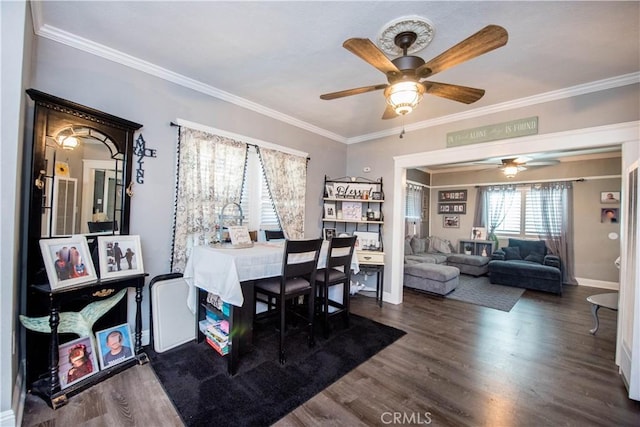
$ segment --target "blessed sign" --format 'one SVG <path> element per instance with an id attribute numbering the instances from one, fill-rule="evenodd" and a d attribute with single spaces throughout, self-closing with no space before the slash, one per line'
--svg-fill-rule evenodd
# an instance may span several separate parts
<path id="1" fill-rule="evenodd" d="M 516 137 L 538 134 L 538 117 L 536 116 L 507 122 L 479 127 L 460 131 L 452 132 L 447 134 L 447 147 L 451 147 L 491 141 Z"/>

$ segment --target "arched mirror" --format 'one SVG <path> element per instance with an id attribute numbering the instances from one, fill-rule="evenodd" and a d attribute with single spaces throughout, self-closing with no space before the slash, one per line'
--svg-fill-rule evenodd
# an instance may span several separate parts
<path id="1" fill-rule="evenodd" d="M 35 265 L 36 260 L 41 260 L 38 241 L 42 238 L 51 238 L 82 234 L 93 236 L 101 234 L 128 234 L 130 197 L 127 190 L 131 179 L 134 133 L 141 125 L 30 88 L 27 93 L 35 102 L 33 136 L 33 143 L 31 147 L 31 184 L 28 189 L 29 205 L 29 221 L 27 234 L 28 257 L 26 261 L 29 265 L 27 276 L 28 284 L 38 283 L 42 271 L 41 265 Z"/>

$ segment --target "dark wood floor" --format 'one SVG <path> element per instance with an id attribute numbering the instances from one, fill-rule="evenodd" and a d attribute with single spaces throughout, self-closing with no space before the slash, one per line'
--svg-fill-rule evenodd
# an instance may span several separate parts
<path id="1" fill-rule="evenodd" d="M 600 309 L 600 329 L 595 337 L 588 332 L 593 325 L 589 304 L 584 300 L 588 295 L 608 291 L 592 288 L 568 287 L 563 297 L 528 290 L 509 313 L 405 290 L 403 305 L 385 304 L 381 310 L 370 297 L 356 296 L 352 301 L 352 312 L 404 330 L 407 334 L 279 421 L 276 425 L 387 425 L 391 424 L 451 426 L 640 426 L 640 402 L 629 400 L 615 363 L 616 312 Z M 143 426 L 181 426 L 181 422 L 156 379 L 150 365 L 134 367 L 70 399 L 69 404 L 53 412 L 39 398 L 28 396 L 23 426 L 87 425 L 94 426 L 136 425 Z M 225 420 L 224 424 L 232 425 L 234 420 Z"/>

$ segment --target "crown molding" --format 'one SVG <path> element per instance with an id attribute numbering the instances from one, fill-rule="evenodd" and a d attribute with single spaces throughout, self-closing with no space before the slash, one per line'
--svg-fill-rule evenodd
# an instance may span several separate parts
<path id="1" fill-rule="evenodd" d="M 35 34 L 154 76 L 247 109 L 338 142 L 349 144 L 358 143 L 399 134 L 403 128 L 398 127 L 378 132 L 348 138 L 245 99 L 164 68 L 52 26 L 43 24 L 40 2 L 30 2 L 34 29 Z M 404 126 L 405 131 L 414 131 L 476 117 L 509 110 L 572 97 L 628 85 L 640 83 L 640 73 L 636 72 L 532 96 L 449 115 Z"/>
<path id="2" fill-rule="evenodd" d="M 34 30 L 37 35 L 66 45 L 154 76 L 216 98 L 256 112 L 274 119 L 345 144 L 348 140 L 342 136 L 248 100 L 237 96 L 201 82 L 135 57 L 49 25 L 40 25 L 40 13 L 36 11 L 40 7 L 32 8 L 32 16 L 34 16 Z"/>

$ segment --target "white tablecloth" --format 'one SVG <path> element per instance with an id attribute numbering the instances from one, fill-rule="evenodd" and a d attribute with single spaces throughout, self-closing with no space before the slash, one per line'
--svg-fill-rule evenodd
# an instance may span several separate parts
<path id="1" fill-rule="evenodd" d="M 282 273 L 284 242 L 257 242 L 250 248 L 236 249 L 219 247 L 199 246 L 194 247 L 186 265 L 183 277 L 189 286 L 188 305 L 192 312 L 196 311 L 197 293 L 195 287 L 219 295 L 223 301 L 238 307 L 242 306 L 244 301 L 240 282 L 278 276 Z M 324 240 L 319 258 L 318 267 L 323 268 L 326 264 L 328 248 L 328 242 Z M 351 267 L 356 275 L 359 271 L 358 262 L 354 252 Z"/>

